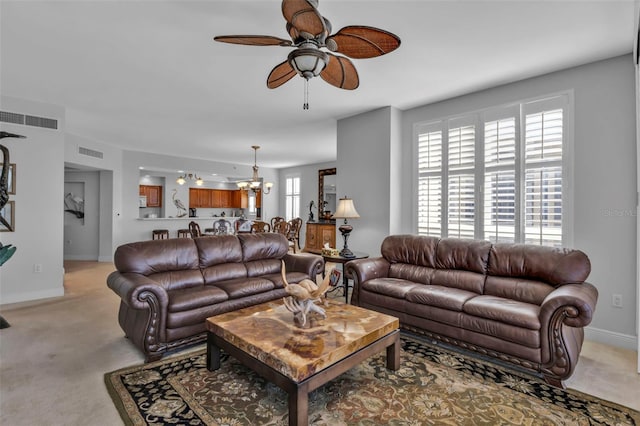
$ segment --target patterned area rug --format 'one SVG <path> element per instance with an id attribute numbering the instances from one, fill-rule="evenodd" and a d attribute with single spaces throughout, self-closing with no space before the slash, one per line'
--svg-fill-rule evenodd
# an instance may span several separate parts
<path id="1" fill-rule="evenodd" d="M 401 368 L 395 372 L 387 370 L 384 353 L 373 357 L 310 394 L 309 425 L 555 425 L 635 425 L 640 423 L 640 412 L 575 391 L 556 389 L 539 380 L 434 346 L 403 334 L 402 341 Z M 287 394 L 240 364 L 233 358 L 223 354 L 221 369 L 212 373 L 206 370 L 204 349 L 144 365 L 119 370 L 105 375 L 106 385 L 126 425 L 288 425 Z"/>

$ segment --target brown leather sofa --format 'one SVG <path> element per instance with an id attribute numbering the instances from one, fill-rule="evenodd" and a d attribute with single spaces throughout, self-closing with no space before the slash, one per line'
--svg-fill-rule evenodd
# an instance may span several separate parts
<path id="1" fill-rule="evenodd" d="M 296 283 L 304 279 L 315 279 L 325 266 L 321 256 L 310 254 L 288 254 L 288 240 L 283 235 L 271 233 L 212 236 L 145 241 L 126 244 L 117 248 L 114 257 L 116 270 L 107 277 L 107 285 L 122 298 L 119 313 L 119 322 L 126 335 L 146 356 L 147 362 L 159 359 L 168 351 L 206 340 L 205 319 L 218 314 L 281 298 L 287 295 L 284 289 L 281 274 L 281 259 L 285 262 L 288 283 Z"/>
<path id="2" fill-rule="evenodd" d="M 582 251 L 520 244 L 493 244 L 487 241 L 405 235 L 388 236 L 381 245 L 381 257 L 349 261 L 345 271 L 354 278 L 352 304 L 399 317 L 402 328 L 518 366 L 542 375 L 547 382 L 562 388 L 562 381 L 572 375 L 583 343 L 583 328 L 591 322 L 598 295 L 597 288 L 585 281 L 590 272 L 590 261 Z"/>

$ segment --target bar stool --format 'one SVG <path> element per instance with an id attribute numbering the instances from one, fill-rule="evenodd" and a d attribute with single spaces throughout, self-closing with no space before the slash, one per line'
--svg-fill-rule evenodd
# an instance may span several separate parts
<path id="1" fill-rule="evenodd" d="M 177 232 L 177 237 L 180 238 L 188 238 L 192 235 L 190 235 L 190 230 L 188 229 L 178 229 Z"/>
<path id="2" fill-rule="evenodd" d="M 153 240 L 160 239 L 168 239 L 169 237 L 169 231 L 166 229 L 156 229 L 152 231 L 152 238 Z"/>

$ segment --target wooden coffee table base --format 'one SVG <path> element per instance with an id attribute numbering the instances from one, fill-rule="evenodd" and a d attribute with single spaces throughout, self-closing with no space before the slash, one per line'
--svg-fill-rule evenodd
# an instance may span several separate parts
<path id="1" fill-rule="evenodd" d="M 332 380 L 368 358 L 386 349 L 387 368 L 394 371 L 399 369 L 400 363 L 400 346 L 399 333 L 397 329 L 388 334 L 300 382 L 297 382 L 255 358 L 213 333 L 209 331 L 207 341 L 207 369 L 213 371 L 220 368 L 220 349 L 224 350 L 243 364 L 253 370 L 258 374 L 275 384 L 288 393 L 289 411 L 289 425 L 308 425 L 308 394 L 314 390 Z"/>

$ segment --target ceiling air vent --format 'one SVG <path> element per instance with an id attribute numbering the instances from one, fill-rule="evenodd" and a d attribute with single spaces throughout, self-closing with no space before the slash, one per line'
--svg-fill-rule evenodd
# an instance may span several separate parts
<path id="1" fill-rule="evenodd" d="M 103 154 L 102 152 L 83 147 L 79 147 L 78 149 L 78 153 L 82 155 L 84 155 L 96 158 L 103 159 Z"/>
<path id="2" fill-rule="evenodd" d="M 47 118 L 28 115 L 4 111 L 0 111 L 0 122 L 5 122 L 15 124 L 26 125 L 57 130 L 58 128 L 58 121 L 54 119 Z"/>

